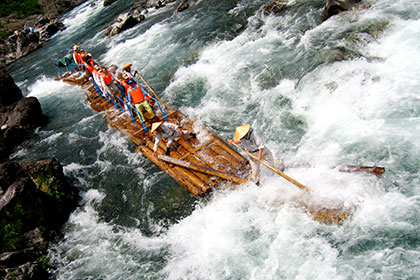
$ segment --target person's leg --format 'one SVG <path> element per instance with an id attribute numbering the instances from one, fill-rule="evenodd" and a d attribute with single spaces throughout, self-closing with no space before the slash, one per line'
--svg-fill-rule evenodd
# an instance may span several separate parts
<path id="1" fill-rule="evenodd" d="M 166 146 L 167 150 L 166 151 L 166 155 L 170 156 L 168 155 L 170 155 L 170 151 L 172 150 L 174 151 L 177 149 L 173 149 L 171 146 L 173 145 L 175 138 L 176 134 L 172 136 L 167 138 L 167 142 Z"/>
<path id="2" fill-rule="evenodd" d="M 143 108 L 149 113 L 150 119 L 151 119 L 155 116 L 153 110 L 147 100 L 145 100 L 140 103 Z"/>
<path id="3" fill-rule="evenodd" d="M 143 123 L 145 122 L 145 118 L 142 112 L 142 108 L 141 103 L 136 103 L 138 104 L 134 104 L 134 107 L 137 109 L 136 112 L 138 115 L 141 122 Z"/>
<path id="4" fill-rule="evenodd" d="M 285 168 L 285 167 L 282 161 L 274 157 L 270 150 L 266 149 L 265 148 L 262 157 L 262 159 L 268 162 L 268 163 L 272 165 L 277 169 L 283 172 Z"/>
<path id="5" fill-rule="evenodd" d="M 252 181 L 258 185 L 259 185 L 260 175 L 260 163 L 258 161 L 251 159 L 250 158 L 250 163 L 252 171 Z"/>

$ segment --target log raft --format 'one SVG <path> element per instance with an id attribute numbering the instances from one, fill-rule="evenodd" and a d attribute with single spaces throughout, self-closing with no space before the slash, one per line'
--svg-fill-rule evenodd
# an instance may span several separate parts
<path id="1" fill-rule="evenodd" d="M 213 132 L 204 127 L 200 128 L 199 135 L 201 140 L 191 136 L 183 137 L 177 141 L 177 149 L 171 151 L 169 157 L 165 156 L 166 148 L 166 140 L 162 139 L 159 144 L 157 155 L 153 155 L 154 135 L 150 133 L 151 123 L 145 123 L 149 131 L 144 130 L 138 119 L 133 122 L 128 112 L 123 113 L 120 109 L 115 108 L 113 103 L 108 101 L 97 92 L 92 82 L 85 78 L 81 78 L 76 74 L 66 73 L 59 80 L 72 85 L 80 85 L 92 109 L 98 112 L 104 112 L 103 118 L 107 119 L 109 125 L 125 134 L 137 147 L 135 151 L 141 153 L 170 175 L 195 196 L 203 196 L 208 193 L 214 188 L 225 185 L 228 181 L 234 184 L 245 183 L 251 171 L 248 160 L 230 146 Z M 175 108 L 161 104 L 168 118 L 168 122 L 183 124 L 183 128 L 198 134 L 193 128 L 194 122 Z M 158 108 L 154 108 L 159 119 L 164 119 Z"/>

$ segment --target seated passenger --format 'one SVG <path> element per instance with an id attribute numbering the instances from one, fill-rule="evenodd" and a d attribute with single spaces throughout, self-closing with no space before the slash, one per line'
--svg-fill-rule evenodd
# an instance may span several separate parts
<path id="1" fill-rule="evenodd" d="M 108 91 L 114 95 L 115 96 L 119 91 L 119 90 L 112 80 L 114 80 L 114 76 L 113 75 L 108 69 L 104 68 L 100 68 L 98 72 L 98 74 L 100 82 L 99 87 L 104 91 Z"/>
<path id="2" fill-rule="evenodd" d="M 148 119 L 152 119 L 156 116 L 155 115 L 152 108 L 149 103 L 150 97 L 146 94 L 144 92 L 141 88 L 138 83 L 137 83 L 132 79 L 128 79 L 124 81 L 123 82 L 124 86 L 126 89 L 126 95 L 130 103 L 133 104 L 136 109 L 136 113 L 143 124 L 146 120 L 143 114 L 142 109 L 143 108 L 145 109 L 148 115 Z"/>

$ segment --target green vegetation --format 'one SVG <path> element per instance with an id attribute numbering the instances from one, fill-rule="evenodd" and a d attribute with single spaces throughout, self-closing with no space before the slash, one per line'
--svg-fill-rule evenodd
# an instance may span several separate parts
<path id="1" fill-rule="evenodd" d="M 39 264 L 41 268 L 45 270 L 49 268 L 50 268 L 50 263 L 46 255 L 43 255 L 41 256 L 35 261 Z"/>
<path id="2" fill-rule="evenodd" d="M 14 221 L 11 223 L 5 225 L 0 231 L 0 237 L 2 237 L 0 240 L 2 245 L 0 249 L 0 252 L 5 252 L 13 250 L 15 250 L 20 247 L 22 241 L 21 236 L 23 232 L 23 225 L 21 219 Z"/>
<path id="3" fill-rule="evenodd" d="M 33 14 L 38 14 L 42 12 L 41 8 L 39 5 L 37 0 L 1 0 L 0 3 L 0 17 L 4 17 L 13 14 L 15 14 L 19 16 L 26 17 Z"/>

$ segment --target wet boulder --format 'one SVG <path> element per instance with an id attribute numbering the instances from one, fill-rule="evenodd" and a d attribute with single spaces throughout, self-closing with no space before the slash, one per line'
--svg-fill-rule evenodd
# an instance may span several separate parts
<path id="1" fill-rule="evenodd" d="M 109 37 L 111 37 L 122 32 L 135 26 L 144 20 L 145 20 L 145 16 L 142 14 L 136 9 L 135 11 L 131 13 L 127 13 L 120 15 L 115 23 L 109 27 L 108 28 L 105 35 Z"/>
<path id="2" fill-rule="evenodd" d="M 189 7 L 188 0 L 182 0 L 180 4 L 177 8 L 175 12 L 177 12 L 175 13 L 181 12 L 185 10 Z"/>
<path id="3" fill-rule="evenodd" d="M 0 279 L 13 276 L 17 279 L 48 279 L 47 266 L 48 262 L 46 258 L 48 243 L 58 237 L 61 226 L 66 222 L 70 214 L 77 205 L 79 199 L 78 190 L 67 182 L 61 165 L 56 158 L 33 162 L 29 161 L 21 163 L 6 161 L 0 164 L 0 268 Z"/>
<path id="4" fill-rule="evenodd" d="M 333 16 L 345 11 L 349 11 L 359 7 L 361 5 L 357 4 L 362 1 L 360 0 L 328 0 L 328 1 L 321 15 L 321 20 L 324 21 Z M 363 5 L 363 7 L 368 7 L 365 5 Z"/>
<path id="5" fill-rule="evenodd" d="M 3 106 L 7 106 L 12 104 L 16 102 L 22 98 L 23 96 L 20 89 L 18 88 L 13 79 L 4 68 L 0 68 L 0 107 Z"/>
<path id="6" fill-rule="evenodd" d="M 103 5 L 105 6 L 103 7 L 109 6 L 118 0 L 104 0 Z"/>
<path id="7" fill-rule="evenodd" d="M 0 161 L 6 158 L 11 151 L 27 137 L 32 134 L 34 129 L 45 123 L 46 118 L 42 113 L 41 106 L 38 100 L 34 97 L 24 98 L 20 90 L 15 84 L 12 78 L 4 69 L 0 69 Z"/>
<path id="8" fill-rule="evenodd" d="M 58 32 L 63 30 L 66 28 L 64 24 L 58 20 L 54 20 L 54 21 L 49 23 L 40 30 L 40 39 L 45 41 L 47 40 Z"/>
<path id="9" fill-rule="evenodd" d="M 260 10 L 261 13 L 267 16 L 272 14 L 276 15 L 282 12 L 287 6 L 288 0 L 272 0 L 263 6 Z"/>

